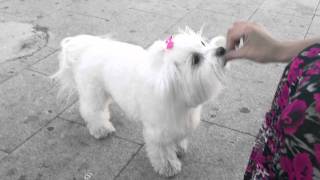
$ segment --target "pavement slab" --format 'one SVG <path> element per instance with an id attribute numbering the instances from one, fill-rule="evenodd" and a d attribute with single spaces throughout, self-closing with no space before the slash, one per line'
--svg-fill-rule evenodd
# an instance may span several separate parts
<path id="1" fill-rule="evenodd" d="M 185 1 L 181 0 L 164 1 L 150 0 L 152 1 L 137 0 L 128 7 L 132 8 L 147 12 L 159 14 L 159 15 L 171 17 L 176 18 L 181 18 L 183 17 L 197 7 L 197 5 L 201 2 L 194 0 Z"/>
<path id="2" fill-rule="evenodd" d="M 308 28 L 311 21 L 310 19 L 307 19 L 303 17 L 288 15 L 265 11 L 261 9 L 259 9 L 253 16 L 250 20 L 256 22 L 265 26 L 268 31 L 276 38 L 280 40 L 288 40 L 288 39 L 292 40 L 303 39 L 306 33 Z"/>
<path id="3" fill-rule="evenodd" d="M 222 180 L 241 179 L 251 150 L 251 146 L 254 139 L 253 137 L 218 127 L 217 126 L 202 122 L 190 139 L 189 143 L 188 151 L 182 159 L 182 172 L 176 176 L 169 179 L 181 179 L 185 180 L 204 179 L 217 179 Z M 124 170 L 116 180 L 127 180 L 150 179 L 156 180 L 159 179 L 167 179 L 160 176 L 154 172 L 146 155 L 145 148 L 143 148 Z"/>
<path id="4" fill-rule="evenodd" d="M 140 122 L 129 120 L 121 109 L 115 104 L 111 104 L 111 121 L 116 129 L 115 135 L 128 140 L 136 142 L 140 144 L 144 143 L 142 135 L 142 125 Z M 60 115 L 58 116 L 63 119 L 79 123 L 80 124 L 85 125 L 84 121 L 80 115 L 78 108 L 79 108 L 79 103 L 77 102 L 70 107 L 64 112 Z"/>
<path id="5" fill-rule="evenodd" d="M 315 16 L 313 19 L 309 29 L 307 37 L 309 37 L 320 36 L 319 30 L 320 24 L 320 16 Z"/>
<path id="6" fill-rule="evenodd" d="M 56 103 L 57 89 L 53 84 L 50 79 L 32 71 L 23 70 L 20 74 L 1 84 L 0 85 L 0 102 L 1 106 L 0 111 L 0 122 L 3 124 L 0 128 L 1 135 L 0 138 L 0 149 L 6 152 L 10 152 L 16 148 L 56 116 L 66 108 L 69 104 L 62 105 Z"/>
<path id="7" fill-rule="evenodd" d="M 70 36 L 81 34 L 106 35 L 107 34 L 119 40 L 137 44 L 143 46 L 149 45 L 150 43 L 159 37 L 159 35 L 169 28 L 173 24 L 177 21 L 175 19 L 154 14 L 143 12 L 136 10 L 129 10 L 124 12 L 118 16 L 113 17 L 113 19 L 108 20 L 84 15 L 74 14 L 70 12 L 60 11 L 50 16 L 43 18 L 35 23 L 43 27 L 48 27 L 50 35 L 49 42 L 49 46 L 54 48 L 58 48 L 58 45 L 63 38 Z M 63 17 L 64 21 L 60 21 Z M 151 33 L 145 33 L 147 32 L 153 32 Z"/>
<path id="8" fill-rule="evenodd" d="M 59 51 L 56 51 L 45 58 L 36 63 L 29 68 L 35 71 L 40 72 L 49 76 L 52 75 L 58 70 L 59 66 L 59 61 L 58 57 Z"/>
<path id="9" fill-rule="evenodd" d="M 184 30 L 183 29 L 187 26 L 197 32 L 198 31 L 203 27 L 203 36 L 207 38 L 211 38 L 216 36 L 219 35 L 225 35 L 229 27 L 236 19 L 235 17 L 228 15 L 221 14 L 213 12 L 196 9 L 189 13 L 176 24 L 169 29 L 168 31 L 163 34 L 167 36 L 171 33 L 176 33 L 180 29 Z"/>
<path id="10" fill-rule="evenodd" d="M 39 61 L 40 61 L 54 52 L 55 50 L 52 49 L 47 47 L 44 47 L 40 49 L 35 51 L 30 54 L 27 54 L 24 56 L 13 58 L 15 59 L 5 60 L 4 62 L 0 63 L 0 84 L 5 81 L 16 75 L 21 71 L 24 69 L 28 68 L 31 65 Z"/>
<path id="11" fill-rule="evenodd" d="M 226 79 L 225 88 L 219 97 L 206 103 L 203 109 L 202 120 L 214 123 L 220 126 L 226 127 L 250 134 L 254 136 L 256 135 L 263 122 L 265 114 L 270 108 L 275 91 L 285 66 L 285 64 L 271 64 L 261 65 L 244 60 L 241 62 L 232 62 L 230 65 L 230 69 L 226 71 Z"/>
<path id="12" fill-rule="evenodd" d="M 201 10 L 206 10 L 220 14 L 230 15 L 238 18 L 239 19 L 245 20 L 249 18 L 259 7 L 263 2 L 265 0 L 231 0 L 233 1 L 225 0 L 203 0 L 198 6 L 197 8 Z"/>
<path id="13" fill-rule="evenodd" d="M 135 3 L 135 1 L 129 0 L 125 0 L 109 1 L 107 4 L 105 0 L 89 0 L 91 1 L 83 0 L 76 0 L 78 1 L 73 1 L 72 4 L 68 5 L 62 9 L 71 12 L 75 14 L 80 14 L 94 17 L 104 19 L 105 21 L 109 21 L 115 17 L 128 10 L 128 9 L 130 5 Z"/>
<path id="14" fill-rule="evenodd" d="M 289 0 L 291 1 L 283 0 L 267 0 L 262 4 L 263 5 L 259 8 L 270 13 L 274 13 L 279 14 L 294 16 L 305 17 L 306 19 L 310 19 L 314 14 L 315 11 L 318 4 L 318 0 L 302 0 L 304 1 L 298 0 Z"/>
<path id="15" fill-rule="evenodd" d="M 40 31 L 35 27 L 31 24 L 27 23 L 23 23 L 8 21 L 10 22 L 0 22 L 0 29 L 3 31 L 0 35 L 0 43 L 4 45 L 0 49 L 0 64 L 8 60 L 12 60 L 32 54 L 38 51 L 46 45 L 46 36 L 47 36 L 46 32 Z"/>
<path id="16" fill-rule="evenodd" d="M 8 155 L 6 152 L 0 151 L 0 162 L 1 160 L 2 159 Z"/>
<path id="17" fill-rule="evenodd" d="M 0 84 L 12 77 L 16 75 L 23 69 L 27 67 L 27 65 L 19 61 L 7 61 L 9 62 L 1 63 L 0 66 Z"/>
<path id="18" fill-rule="evenodd" d="M 90 136 L 84 127 L 78 124 L 64 121 L 59 119 L 55 119 L 21 147 L 2 160 L 0 167 L 0 176 L 2 180 L 21 179 L 38 179 L 55 180 L 59 179 L 63 180 L 88 179 L 112 179 L 119 173 L 121 169 L 140 147 L 139 145 L 122 140 L 117 138 L 111 137 L 101 140 L 96 140 Z"/>
<path id="19" fill-rule="evenodd" d="M 0 4 L 0 12 L 16 15 L 16 16 L 35 17 L 39 19 L 48 15 L 72 3 L 72 0 L 56 0 L 52 1 L 34 0 L 12 0 L 8 1 L 5 1 Z"/>

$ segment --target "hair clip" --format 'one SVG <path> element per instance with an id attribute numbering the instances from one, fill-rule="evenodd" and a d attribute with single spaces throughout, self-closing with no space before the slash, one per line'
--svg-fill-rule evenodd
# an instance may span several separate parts
<path id="1" fill-rule="evenodd" d="M 167 47 L 165 48 L 169 49 L 172 49 L 174 45 L 174 43 L 172 39 L 174 38 L 171 36 L 166 40 Z"/>

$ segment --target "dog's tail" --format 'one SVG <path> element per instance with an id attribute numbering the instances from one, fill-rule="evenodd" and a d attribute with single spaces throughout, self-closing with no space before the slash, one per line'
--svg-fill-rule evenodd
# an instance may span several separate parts
<path id="1" fill-rule="evenodd" d="M 80 56 L 80 55 L 84 48 L 84 42 L 79 42 L 80 39 L 81 41 L 81 37 L 67 37 L 61 41 L 61 51 L 58 57 L 59 59 L 59 68 L 57 72 L 51 76 L 51 79 L 55 82 L 59 83 L 60 87 L 60 89 L 58 93 L 58 98 L 62 100 L 67 102 L 74 93 L 75 95 L 76 89 L 76 83 L 75 81 L 73 72 L 74 72 L 75 65 Z"/>

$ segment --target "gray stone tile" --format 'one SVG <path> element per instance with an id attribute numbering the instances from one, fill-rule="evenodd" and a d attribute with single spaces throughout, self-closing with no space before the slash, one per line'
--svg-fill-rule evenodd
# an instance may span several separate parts
<path id="1" fill-rule="evenodd" d="M 260 8 L 261 9 L 268 12 L 273 13 L 288 15 L 293 16 L 299 16 L 307 18 L 305 19 L 307 20 L 312 17 L 315 12 L 318 2 L 318 0 L 302 0 L 304 1 L 298 0 L 293 0 L 289 1 L 285 0 L 266 0 L 268 1 L 264 1 L 264 2 Z"/>
<path id="2" fill-rule="evenodd" d="M 0 10 L 0 22 L 17 22 L 28 23 L 33 24 L 31 23 L 35 21 L 36 19 L 37 21 L 37 17 L 27 16 L 12 14 L 4 12 L 1 12 Z"/>
<path id="3" fill-rule="evenodd" d="M 206 11 L 198 10 L 194 10 L 183 18 L 166 32 L 165 32 L 164 36 L 168 36 L 170 33 L 174 33 L 181 29 L 183 30 L 186 26 L 188 26 L 195 31 L 199 31 L 202 26 L 204 26 L 203 33 L 204 37 L 211 38 L 218 35 L 225 35 L 228 29 L 231 25 L 236 19 L 237 18 L 227 15 L 223 15 L 223 14 Z"/>
<path id="4" fill-rule="evenodd" d="M 225 0 L 204 0 L 199 4 L 200 5 L 196 8 L 206 10 L 213 12 L 217 12 L 216 13 L 229 15 L 245 20 L 249 18 L 259 7 L 262 4 L 263 0 L 231 0 L 233 1 Z"/>
<path id="5" fill-rule="evenodd" d="M 2 180 L 21 179 L 61 179 L 65 180 L 84 179 L 86 174 L 91 179 L 112 179 L 116 175 L 132 156 L 141 146 L 116 138 L 111 137 L 103 140 L 96 140 L 90 136 L 84 127 L 78 124 L 64 121 L 57 119 L 44 128 L 21 147 L 1 161 L 0 168 L 0 176 Z"/>
<path id="6" fill-rule="evenodd" d="M 0 162 L 1 160 L 2 159 L 8 155 L 8 154 L 2 151 L 0 151 Z"/>
<path id="7" fill-rule="evenodd" d="M 308 37 L 312 37 L 315 36 L 319 37 L 320 35 L 319 29 L 320 25 L 320 16 L 315 16 L 313 20 L 312 21 L 311 25 L 308 32 Z"/>
<path id="8" fill-rule="evenodd" d="M 115 135 L 138 143 L 144 143 L 142 135 L 142 124 L 139 122 L 129 120 L 122 111 L 116 104 L 112 104 L 111 107 L 111 121 L 115 127 L 116 131 Z M 77 102 L 60 115 L 61 118 L 79 123 L 85 125 L 84 121 L 80 115 L 78 108 L 79 107 L 79 103 Z"/>
<path id="9" fill-rule="evenodd" d="M 183 1 L 184 0 L 162 1 L 153 0 L 149 1 L 139 0 L 132 1 L 134 0 L 125 0 L 113 1 L 108 3 L 104 0 L 96 0 L 90 1 L 80 0 L 73 3 L 69 6 L 63 9 L 76 13 L 78 13 L 103 18 L 109 20 L 118 15 L 129 10 L 130 9 L 134 9 L 155 14 L 160 14 L 158 15 L 180 18 L 182 17 L 191 10 L 195 8 L 199 2 L 195 0 Z"/>
<path id="10" fill-rule="evenodd" d="M 32 25 L 27 23 L 7 22 L 0 22 L 0 29 L 3 31 L 0 35 L 1 43 L 4 44 L 0 49 L 0 63 L 5 61 L 14 59 L 30 55 L 34 53 L 43 47 L 46 43 L 45 38 L 46 34 L 40 31 L 35 31 Z"/>
<path id="11" fill-rule="evenodd" d="M 238 62 L 234 62 L 230 65 L 230 69 L 226 74 L 227 80 L 224 91 L 222 93 L 218 98 L 210 101 L 204 105 L 202 116 L 203 120 L 215 123 L 227 127 L 251 134 L 255 136 L 262 124 L 265 114 L 271 106 L 271 103 L 273 99 L 276 88 L 282 74 L 285 64 L 266 64 L 264 65 L 253 63 L 249 61 L 240 61 Z"/>
<path id="12" fill-rule="evenodd" d="M 175 17 L 176 18 L 181 18 L 183 17 L 192 10 L 197 7 L 197 6 L 200 2 L 195 0 L 187 1 L 180 0 L 164 1 L 150 0 L 152 1 L 137 0 L 139 1 L 135 1 L 128 7 L 132 8 L 147 12 L 159 14 L 163 16 Z"/>
<path id="13" fill-rule="evenodd" d="M 76 15 L 69 12 L 59 11 L 54 13 L 35 22 L 37 24 L 43 27 L 48 28 L 49 36 L 50 34 L 48 46 L 55 49 L 59 48 L 60 41 L 64 38 L 70 36 L 81 34 L 87 34 L 100 35 L 107 34 L 110 28 L 110 23 L 104 20 L 96 18 L 80 15 Z"/>
<path id="14" fill-rule="evenodd" d="M 64 37 L 71 36 L 82 34 L 87 34 L 100 35 L 111 34 L 115 38 L 120 40 L 129 42 L 137 44 L 143 46 L 150 44 L 151 40 L 157 39 L 161 33 L 168 29 L 171 25 L 175 23 L 175 19 L 154 14 L 147 13 L 134 10 L 129 10 L 124 12 L 118 16 L 113 17 L 113 19 L 109 21 L 102 19 L 64 12 L 58 12 L 49 16 L 51 17 L 44 18 L 36 22 L 41 26 L 48 27 L 50 33 L 49 46 L 57 48 L 59 43 Z M 61 19 L 65 19 L 62 22 Z"/>
<path id="15" fill-rule="evenodd" d="M 160 36 L 164 32 L 177 22 L 177 19 L 170 17 L 163 16 L 161 15 L 148 13 L 130 9 L 127 11 L 122 13 L 118 16 L 114 17 L 111 28 L 108 33 L 112 34 L 116 39 L 132 43 L 137 44 L 144 47 L 148 45 L 155 40 L 158 40 Z"/>
<path id="16" fill-rule="evenodd" d="M 72 12 L 73 13 L 86 15 L 104 19 L 105 21 L 109 21 L 120 14 L 126 11 L 127 11 L 129 6 L 135 2 L 131 0 L 126 0 L 110 1 L 106 2 L 106 0 L 89 0 L 91 1 L 83 0 L 76 0 L 78 1 L 73 1 L 70 5 L 63 8 L 63 10 Z"/>
<path id="17" fill-rule="evenodd" d="M 277 38 L 281 40 L 288 39 L 303 39 L 307 31 L 310 21 L 308 18 L 301 17 L 289 15 L 285 15 L 277 13 L 273 13 L 262 10 L 258 10 L 252 18 L 251 21 L 253 21 L 266 27 L 268 31 L 269 31 Z"/>
<path id="18" fill-rule="evenodd" d="M 45 74 L 49 76 L 56 72 L 57 71 L 59 67 L 59 63 L 58 56 L 59 52 L 58 51 L 54 53 L 45 58 L 37 63 L 30 67 L 31 69 Z"/>
<path id="19" fill-rule="evenodd" d="M 186 154 L 182 159 L 182 172 L 171 179 L 214 179 L 242 179 L 243 173 L 250 153 L 254 138 L 252 137 L 214 126 L 203 123 L 201 125 L 192 136 L 190 140 L 190 145 Z M 145 148 L 143 148 L 120 175 L 117 179 L 133 180 L 144 179 L 167 179 L 161 177 L 154 172 L 146 155 Z"/>
<path id="20" fill-rule="evenodd" d="M 26 56 L 20 57 L 18 59 L 19 61 L 29 65 L 31 65 L 38 62 L 39 61 L 43 60 L 44 59 L 54 53 L 56 50 L 52 48 L 46 46 L 42 48 L 33 53 Z"/>
<path id="21" fill-rule="evenodd" d="M 51 13 L 56 11 L 68 5 L 73 1 L 71 0 L 58 0 L 52 1 L 32 0 L 9 0 L 11 1 L 6 1 L 1 3 L 0 6 L 0 12 L 2 12 L 16 15 L 17 16 L 23 16 L 33 18 L 37 17 L 36 18 L 40 19 L 50 14 Z"/>
<path id="22" fill-rule="evenodd" d="M 8 62 L 1 63 L 0 66 L 0 84 L 6 80 L 14 76 L 19 73 L 22 69 L 26 68 L 28 66 L 24 63 L 19 62 L 21 61 L 6 61 Z"/>
<path id="23" fill-rule="evenodd" d="M 57 89 L 49 79 L 36 73 L 24 70 L 18 75 L 0 84 L 0 123 L 2 124 L 0 127 L 0 149 L 5 151 L 10 152 L 23 142 L 38 130 L 45 125 L 59 113 L 66 108 L 68 104 L 62 105 L 56 103 Z"/>

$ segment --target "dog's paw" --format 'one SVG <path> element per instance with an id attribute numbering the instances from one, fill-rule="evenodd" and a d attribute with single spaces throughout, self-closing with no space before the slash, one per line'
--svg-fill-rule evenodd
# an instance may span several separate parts
<path id="1" fill-rule="evenodd" d="M 162 166 L 155 168 L 155 171 L 159 173 L 161 175 L 165 177 L 171 177 L 177 175 L 181 170 L 181 162 L 178 160 L 174 161 L 168 161 Z"/>
<path id="2" fill-rule="evenodd" d="M 98 125 L 89 126 L 88 124 L 88 127 L 90 134 L 96 138 L 97 139 L 101 139 L 106 137 L 115 132 L 115 129 L 112 124 L 107 126 L 105 125 L 96 126 Z"/>

